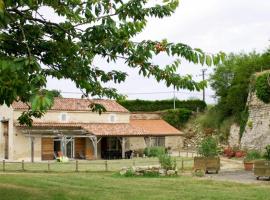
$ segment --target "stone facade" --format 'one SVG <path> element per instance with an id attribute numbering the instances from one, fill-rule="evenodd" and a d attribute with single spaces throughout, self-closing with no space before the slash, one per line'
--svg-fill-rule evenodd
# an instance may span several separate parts
<path id="1" fill-rule="evenodd" d="M 270 144 L 270 104 L 266 104 L 260 100 L 256 97 L 255 93 L 251 93 L 248 99 L 249 115 L 248 121 L 244 132 L 241 141 L 241 146 L 242 148 L 253 149 L 262 150 L 264 149 L 266 145 Z"/>
<path id="2" fill-rule="evenodd" d="M 33 158 L 34 161 L 40 161 L 42 158 L 42 137 L 46 137 L 49 133 L 47 133 L 45 128 L 31 135 L 31 133 L 22 130 L 21 127 L 17 127 L 18 122 L 18 118 L 24 110 L 20 109 L 16 109 L 2 105 L 0 108 L 0 159 L 15 160 L 22 160 L 29 161 Z M 95 113 L 88 110 L 84 111 L 80 110 L 66 110 L 49 110 L 41 119 L 33 119 L 35 123 L 50 123 L 54 124 L 83 123 L 90 123 L 111 124 L 115 123 L 124 124 L 130 124 L 130 119 L 141 119 L 146 120 L 153 119 L 158 120 L 161 116 L 157 113 L 138 113 L 132 114 L 128 112 L 106 112 L 101 114 Z M 182 135 L 171 135 L 164 131 L 164 135 L 158 133 L 158 134 L 147 133 L 147 135 L 125 135 L 123 136 L 113 135 L 113 137 L 126 137 L 127 141 L 125 145 L 125 150 L 133 150 L 144 149 L 147 145 L 144 137 L 165 137 L 165 147 L 169 147 L 173 150 L 179 149 L 183 143 Z M 97 144 L 97 158 L 101 158 L 101 150 L 102 148 L 99 135 L 96 140 L 100 141 Z M 94 152 L 93 145 L 89 138 L 86 139 L 86 149 L 90 149 L 91 152 Z M 8 143 L 6 140 L 4 130 L 4 123 L 8 123 Z M 5 158 L 5 154 L 7 154 L 9 158 Z M 56 135 L 51 137 L 59 137 L 55 132 Z M 156 126 L 159 130 L 162 127 Z M 5 147 L 8 147 L 8 153 L 7 152 Z M 54 129 L 50 127 L 46 129 Z M 70 133 L 71 135 L 76 133 Z"/>
<path id="3" fill-rule="evenodd" d="M 230 129 L 230 135 L 228 139 L 228 143 L 230 147 L 239 147 L 240 143 L 240 140 L 239 135 L 240 129 L 239 125 L 235 124 L 232 124 L 231 128 Z"/>

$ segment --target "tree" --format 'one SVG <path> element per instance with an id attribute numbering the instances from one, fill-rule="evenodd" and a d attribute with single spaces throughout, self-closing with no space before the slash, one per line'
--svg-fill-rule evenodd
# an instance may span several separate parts
<path id="1" fill-rule="evenodd" d="M 121 98 L 116 89 L 103 87 L 103 83 L 111 81 L 118 83 L 125 81 L 127 73 L 113 69 L 106 73 L 101 67 L 93 65 L 93 59 L 99 56 L 110 62 L 114 62 L 118 59 L 123 59 L 128 67 L 137 68 L 144 77 L 154 76 L 157 81 L 164 81 L 168 87 L 172 85 L 177 89 L 200 90 L 205 86 L 205 82 L 194 82 L 191 76 L 180 76 L 175 73 L 180 61 L 176 60 L 170 65 L 162 67 L 152 63 L 152 58 L 159 54 L 164 53 L 170 56 L 178 56 L 191 62 L 209 65 L 216 64 L 224 57 L 223 53 L 213 55 L 205 54 L 201 49 L 194 49 L 183 43 L 171 43 L 166 40 L 158 41 L 142 41 L 136 42 L 131 39 L 143 30 L 149 17 L 163 18 L 172 14 L 178 6 L 178 0 L 165 0 L 161 3 L 150 7 L 146 0 L 131 0 L 127 1 L 117 0 L 68 0 L 64 1 L 38 0 L 0 0 L 0 105 L 5 103 L 9 106 L 14 100 L 19 100 L 29 104 L 29 111 L 25 112 L 19 119 L 20 123 L 31 125 L 31 117 L 41 117 L 53 103 L 53 96 L 50 91 L 40 92 L 46 85 L 46 81 L 49 76 L 59 79 L 63 78 L 72 80 L 82 91 L 86 97 L 91 96 L 114 98 Z M 50 21 L 48 17 L 51 13 L 41 13 L 41 7 L 48 7 L 61 18 L 61 22 Z M 92 107 L 101 109 L 100 105 Z"/>
<path id="2" fill-rule="evenodd" d="M 254 80 L 253 75 L 257 72 L 265 70 L 270 69 L 270 47 L 266 51 L 260 54 L 255 52 L 248 53 L 232 54 L 228 55 L 224 61 L 215 68 L 214 73 L 211 77 L 210 82 L 211 87 L 215 90 L 216 97 L 218 98 L 218 102 L 216 106 L 211 109 L 208 113 L 206 118 L 208 123 L 204 123 L 208 126 L 212 126 L 222 132 L 221 128 L 229 130 L 231 123 L 236 123 L 240 125 L 240 137 L 244 130 L 248 117 L 248 111 L 246 105 L 247 105 L 248 95 L 251 90 L 254 90 Z"/>

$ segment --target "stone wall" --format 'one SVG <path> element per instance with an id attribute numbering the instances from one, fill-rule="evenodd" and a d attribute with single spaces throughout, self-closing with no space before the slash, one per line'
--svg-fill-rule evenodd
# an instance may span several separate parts
<path id="1" fill-rule="evenodd" d="M 263 150 L 264 149 L 266 145 L 270 144 L 270 104 L 266 104 L 260 100 L 256 97 L 255 93 L 251 93 L 248 99 L 249 115 L 248 121 L 244 132 L 241 141 L 241 146 L 242 148 L 253 149 Z"/>
<path id="2" fill-rule="evenodd" d="M 145 113 L 141 112 L 135 113 L 136 112 L 132 113 L 131 112 L 130 119 L 147 119 L 147 120 L 151 119 L 155 120 L 157 119 L 161 119 L 160 113 L 147 113 L 147 112 Z"/>
<path id="3" fill-rule="evenodd" d="M 235 124 L 232 124 L 231 128 L 230 129 L 230 135 L 228 139 L 228 142 L 229 146 L 234 147 L 239 147 L 240 140 L 239 135 L 240 129 L 239 125 Z"/>

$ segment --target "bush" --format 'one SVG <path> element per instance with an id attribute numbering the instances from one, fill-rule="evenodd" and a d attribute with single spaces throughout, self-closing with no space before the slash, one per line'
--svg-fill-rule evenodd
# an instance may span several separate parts
<path id="1" fill-rule="evenodd" d="M 258 159 L 262 158 L 261 157 L 261 152 L 257 150 L 249 150 L 246 155 L 245 157 L 245 161 L 252 161 Z"/>
<path id="2" fill-rule="evenodd" d="M 264 154 L 264 158 L 267 160 L 270 160 L 270 145 L 268 145 L 265 147 L 266 151 Z"/>
<path id="3" fill-rule="evenodd" d="M 182 108 L 180 109 L 173 110 L 169 110 L 167 111 L 162 113 L 162 118 L 171 125 L 175 127 L 175 128 L 179 128 L 185 123 L 189 120 L 192 114 L 192 111 L 187 109 Z"/>
<path id="4" fill-rule="evenodd" d="M 176 168 L 176 161 L 175 157 L 174 159 L 170 156 L 166 154 L 161 155 L 159 156 L 159 160 L 161 167 L 167 171 L 168 170 L 175 170 Z"/>
<path id="5" fill-rule="evenodd" d="M 126 177 L 131 177 L 135 176 L 135 175 L 134 171 L 130 168 L 129 168 L 124 175 Z"/>
<path id="6" fill-rule="evenodd" d="M 127 109 L 132 112 L 138 111 L 145 112 L 149 112 L 166 110 L 174 108 L 173 107 L 173 100 L 158 100 L 154 101 L 140 100 L 136 99 L 138 100 L 126 100 L 118 101 L 119 105 L 120 104 Z M 193 111 L 197 111 L 197 109 L 200 111 L 204 111 L 207 106 L 205 102 L 200 100 L 188 100 L 184 101 L 176 100 L 175 103 L 176 108 L 184 108 Z"/>
<path id="7" fill-rule="evenodd" d="M 217 142 L 213 137 L 209 136 L 205 138 L 201 141 L 201 142 L 198 149 L 198 153 L 203 156 L 206 157 L 212 157 L 217 156 L 219 151 L 218 150 Z"/>
<path id="8" fill-rule="evenodd" d="M 144 149 L 144 154 L 149 157 L 160 157 L 158 156 L 163 155 L 167 152 L 166 151 L 165 147 L 148 147 Z"/>
<path id="9" fill-rule="evenodd" d="M 266 73 L 261 75 L 256 78 L 256 83 L 255 87 L 256 91 L 256 96 L 265 103 L 269 103 L 270 101 L 270 88 L 269 84 L 270 74 L 268 73 Z"/>

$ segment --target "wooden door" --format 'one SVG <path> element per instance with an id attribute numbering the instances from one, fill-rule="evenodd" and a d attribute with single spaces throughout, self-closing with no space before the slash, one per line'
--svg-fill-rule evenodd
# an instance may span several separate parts
<path id="1" fill-rule="evenodd" d="M 54 143 L 53 138 L 42 138 L 42 145 L 41 143 L 42 149 L 42 160 L 53 160 L 54 158 Z"/>
<path id="2" fill-rule="evenodd" d="M 85 157 L 86 156 L 85 153 L 85 149 L 86 147 L 85 140 L 86 142 L 85 138 L 75 138 L 75 158 L 81 159 Z"/>

